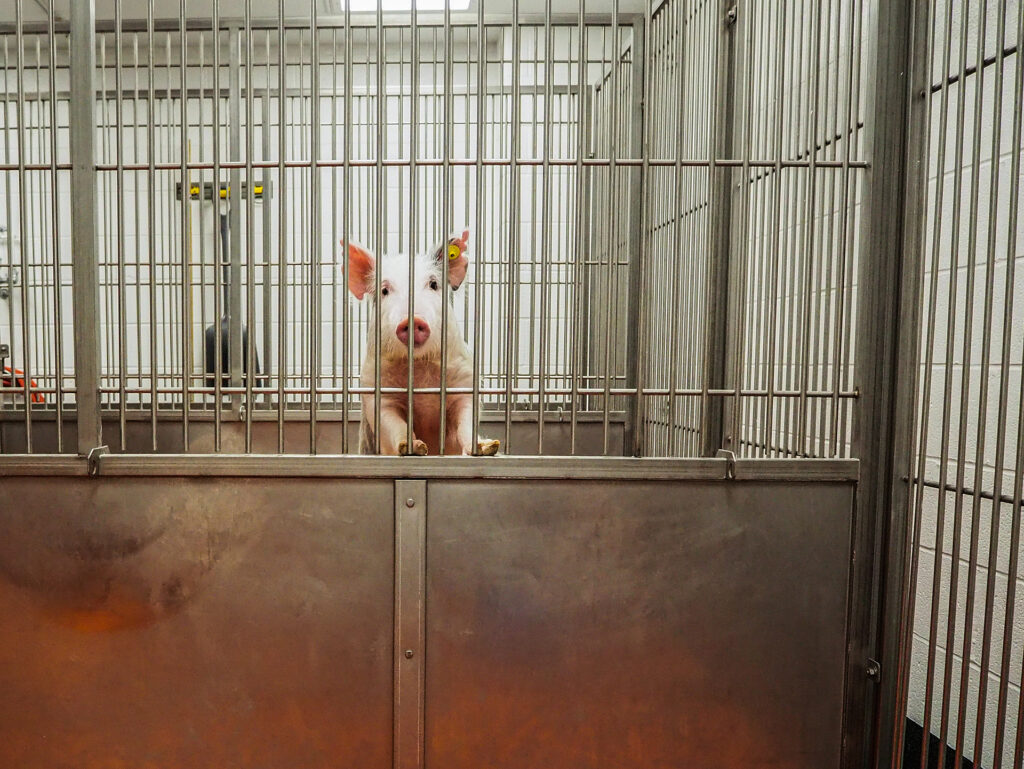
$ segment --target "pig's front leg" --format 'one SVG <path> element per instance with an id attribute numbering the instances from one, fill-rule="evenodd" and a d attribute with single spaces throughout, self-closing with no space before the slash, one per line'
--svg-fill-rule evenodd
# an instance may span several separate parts
<path id="1" fill-rule="evenodd" d="M 455 435 L 457 450 L 464 455 L 472 455 L 477 454 L 486 456 L 496 454 L 499 447 L 499 441 L 481 439 L 474 435 L 472 413 L 472 401 L 471 396 L 460 396 L 449 409 L 449 433 Z"/>
<path id="2" fill-rule="evenodd" d="M 380 412 L 379 439 L 378 449 L 380 454 L 389 455 L 403 455 L 408 453 L 423 455 L 427 454 L 427 447 L 425 443 L 415 438 L 412 452 L 408 452 L 407 435 L 407 421 L 402 410 L 388 401 L 382 400 Z M 374 417 L 374 405 L 372 396 L 368 396 L 364 401 L 364 419 L 371 425 Z"/>

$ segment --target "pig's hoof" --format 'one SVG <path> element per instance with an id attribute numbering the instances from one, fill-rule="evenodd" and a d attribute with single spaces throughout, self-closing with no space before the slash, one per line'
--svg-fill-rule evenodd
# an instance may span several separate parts
<path id="1" fill-rule="evenodd" d="M 480 456 L 492 456 L 496 454 L 500 446 L 500 441 L 496 439 L 491 439 L 487 440 L 482 440 L 478 441 L 478 452 Z"/>
<path id="2" fill-rule="evenodd" d="M 407 451 L 408 445 L 406 441 L 400 442 L 398 449 L 399 455 L 410 455 L 425 456 L 428 452 L 427 445 L 422 441 L 418 439 L 414 439 L 412 452 Z"/>

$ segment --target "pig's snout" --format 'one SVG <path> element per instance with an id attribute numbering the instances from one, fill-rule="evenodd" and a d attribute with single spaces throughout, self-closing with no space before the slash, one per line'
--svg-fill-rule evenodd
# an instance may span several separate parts
<path id="1" fill-rule="evenodd" d="M 426 342 L 430 335 L 430 328 L 426 321 L 416 315 L 413 319 L 413 337 L 415 346 L 419 346 Z M 396 332 L 396 336 L 402 344 L 407 345 L 409 338 L 409 331 L 410 323 L 408 317 L 398 325 Z"/>

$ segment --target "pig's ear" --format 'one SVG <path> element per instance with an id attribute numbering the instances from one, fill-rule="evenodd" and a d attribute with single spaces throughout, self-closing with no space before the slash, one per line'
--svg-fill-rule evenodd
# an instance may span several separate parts
<path id="1" fill-rule="evenodd" d="M 448 269 L 449 283 L 453 289 L 457 289 L 463 282 L 466 276 L 468 264 L 468 258 L 467 253 L 468 249 L 469 231 L 465 229 L 460 235 L 454 234 L 450 237 L 445 245 L 436 252 L 435 259 L 448 259 Z"/>
<path id="2" fill-rule="evenodd" d="M 365 249 L 351 242 L 348 251 L 348 281 L 349 289 L 356 298 L 361 300 L 370 290 L 372 284 L 375 265 L 374 257 Z"/>

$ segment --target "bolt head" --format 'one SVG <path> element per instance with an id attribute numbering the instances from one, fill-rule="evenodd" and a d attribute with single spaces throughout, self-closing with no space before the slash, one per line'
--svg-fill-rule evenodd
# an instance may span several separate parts
<path id="1" fill-rule="evenodd" d="M 404 653 L 404 656 L 408 659 L 409 659 L 413 658 L 414 654 L 414 653 L 412 649 L 406 649 Z"/>
<path id="2" fill-rule="evenodd" d="M 410 508 L 414 507 L 415 503 L 414 499 L 412 498 L 407 498 L 405 502 L 406 506 Z"/>

